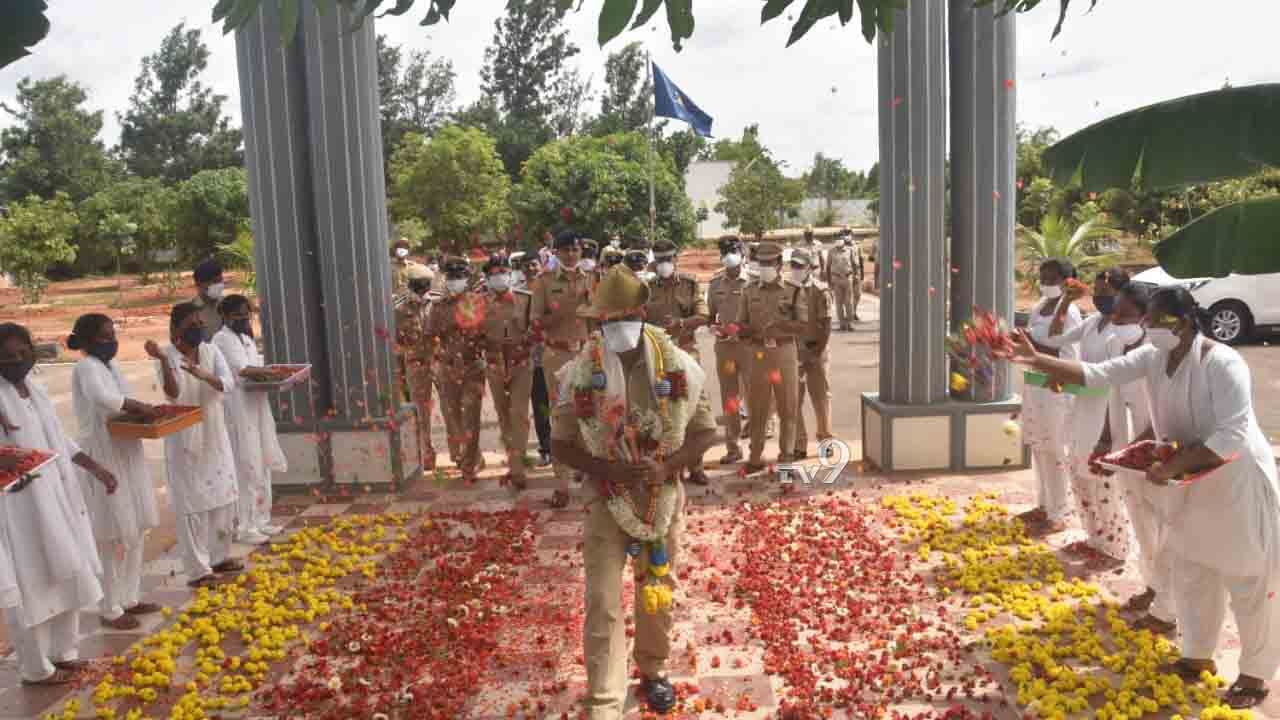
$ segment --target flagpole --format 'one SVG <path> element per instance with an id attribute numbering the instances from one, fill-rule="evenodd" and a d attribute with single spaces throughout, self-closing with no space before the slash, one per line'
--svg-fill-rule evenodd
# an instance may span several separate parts
<path id="1" fill-rule="evenodd" d="M 654 82 L 653 65 L 650 53 L 646 47 L 647 68 L 651 90 L 651 110 L 648 129 L 648 170 L 649 192 L 649 241 L 651 248 L 656 241 L 656 212 L 654 166 L 655 147 L 654 126 L 656 114 L 656 86 Z"/>

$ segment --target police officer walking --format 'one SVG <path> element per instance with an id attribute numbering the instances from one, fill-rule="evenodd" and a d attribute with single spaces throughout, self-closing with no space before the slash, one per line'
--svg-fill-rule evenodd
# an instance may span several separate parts
<path id="1" fill-rule="evenodd" d="M 537 333 L 531 331 L 529 340 L 531 357 L 532 375 L 530 402 L 534 428 L 537 436 L 539 451 L 538 467 L 551 465 L 550 426 L 550 401 L 542 360 L 544 345 Z M 512 288 L 530 293 L 530 284 L 537 276 L 538 257 L 536 253 L 516 252 L 508 256 L 512 269 Z M 530 306 L 533 298 L 530 294 Z"/>
<path id="2" fill-rule="evenodd" d="M 524 459 L 528 444 L 530 395 L 533 377 L 531 363 L 532 346 L 530 326 L 531 312 L 531 297 L 526 289 L 512 287 L 512 274 L 509 260 L 503 255 L 492 255 L 484 268 L 486 275 L 484 325 L 484 341 L 487 378 L 508 460 L 510 482 L 516 489 L 523 490 L 528 485 Z"/>
<path id="3" fill-rule="evenodd" d="M 482 345 L 482 299 L 470 289 L 470 264 L 464 257 L 447 257 L 441 267 L 445 277 L 445 294 L 432 304 L 428 317 L 427 334 L 438 342 L 435 367 L 451 457 L 467 482 L 473 482 L 484 467 L 484 461 L 479 449 L 480 416 L 486 376 Z"/>
<path id="4" fill-rule="evenodd" d="M 838 322 L 841 331 L 852 331 L 852 322 L 859 322 L 857 308 L 860 301 L 864 267 L 864 262 L 860 247 L 853 238 L 851 230 L 844 228 L 839 245 L 830 251 L 826 269 L 825 279 L 834 295 Z"/>
<path id="5" fill-rule="evenodd" d="M 743 409 L 749 397 L 749 382 L 752 354 L 748 344 L 740 339 L 736 331 L 743 292 L 748 283 L 743 271 L 743 246 L 737 235 L 727 235 L 718 240 L 723 268 L 714 275 L 709 284 L 707 295 L 708 315 L 716 336 L 714 349 L 726 430 L 725 435 L 727 452 L 720 462 L 725 465 L 739 463 L 743 457 L 740 445 Z"/>
<path id="6" fill-rule="evenodd" d="M 425 266 L 413 265 L 406 270 L 406 289 L 395 299 L 396 336 L 402 387 L 406 389 L 417 410 L 417 434 L 423 470 L 432 470 L 435 466 L 436 456 L 431 435 L 431 420 L 433 408 L 433 363 L 436 340 L 425 333 L 431 305 L 430 287 L 432 274 Z"/>
<path id="7" fill-rule="evenodd" d="M 831 334 L 831 304 L 829 292 L 824 285 L 814 280 L 814 264 L 809 250 L 795 249 L 791 256 L 791 283 L 803 289 L 802 297 L 806 303 L 809 322 L 805 331 L 798 339 L 799 384 L 796 411 L 796 436 L 794 458 L 804 458 L 807 454 L 808 438 L 803 408 L 806 391 L 811 398 L 816 418 L 816 435 L 819 442 L 832 438 L 829 375 L 829 358 L 828 347 Z"/>
<path id="8" fill-rule="evenodd" d="M 808 330 L 808 304 L 801 288 L 784 279 L 781 274 L 783 248 L 776 243 L 765 241 L 758 244 L 756 256 L 759 267 L 759 279 L 745 287 L 739 312 L 740 336 L 750 342 L 752 357 L 750 383 L 751 441 L 747 472 L 752 473 L 764 470 L 763 454 L 766 435 L 766 420 L 776 408 L 780 419 L 780 462 L 789 461 L 795 446 L 798 393 L 798 360 L 796 339 Z"/>

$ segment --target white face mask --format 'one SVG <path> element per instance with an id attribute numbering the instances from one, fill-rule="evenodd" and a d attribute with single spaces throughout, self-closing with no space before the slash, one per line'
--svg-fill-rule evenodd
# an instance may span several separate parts
<path id="1" fill-rule="evenodd" d="M 622 353 L 635 349 L 640 341 L 643 325 L 643 321 L 615 321 L 603 325 L 602 330 L 604 341 L 607 348 L 614 353 Z"/>
<path id="2" fill-rule="evenodd" d="M 523 287 L 526 281 L 525 273 L 523 271 L 515 270 L 510 273 L 510 281 L 513 287 Z"/>
<path id="3" fill-rule="evenodd" d="M 722 261 L 723 265 L 728 268 L 736 268 L 740 266 L 742 261 L 742 255 L 735 253 L 730 253 L 723 256 Z"/>
<path id="4" fill-rule="evenodd" d="M 595 270 L 596 266 L 596 260 L 592 258 L 584 258 L 579 261 L 578 268 L 585 272 L 591 272 Z"/>
<path id="5" fill-rule="evenodd" d="M 468 279 L 464 278 L 457 279 L 449 279 L 446 283 L 446 288 L 450 294 L 457 295 L 464 293 L 468 286 Z"/>
<path id="6" fill-rule="evenodd" d="M 658 276 L 665 279 L 671 277 L 675 271 L 674 263 L 667 261 L 657 263 L 656 268 L 655 267 Z"/>
<path id="7" fill-rule="evenodd" d="M 511 273 L 499 273 L 488 276 L 486 281 L 489 288 L 494 291 L 500 293 L 505 292 L 510 289 L 512 281 Z"/>
<path id="8" fill-rule="evenodd" d="M 1059 298 L 1062 294 L 1062 290 L 1061 286 L 1055 285 L 1042 285 L 1040 291 L 1042 298 L 1049 299 L 1054 299 Z"/>
<path id="9" fill-rule="evenodd" d="M 1171 330 L 1166 328 L 1150 328 L 1146 331 L 1148 340 L 1152 345 L 1158 349 L 1165 351 L 1171 351 L 1176 348 L 1181 342 L 1181 338 Z"/>
<path id="10" fill-rule="evenodd" d="M 398 248 L 394 251 L 397 258 L 407 258 L 409 254 L 409 250 L 405 248 Z"/>
<path id="11" fill-rule="evenodd" d="M 759 277 L 762 282 L 767 284 L 775 282 L 778 278 L 779 272 L 778 268 L 773 266 L 764 266 L 759 268 Z"/>
<path id="12" fill-rule="evenodd" d="M 792 283 L 799 285 L 803 285 L 807 283 L 809 279 L 810 273 L 809 269 L 791 268 L 789 272 Z"/>
<path id="13" fill-rule="evenodd" d="M 1137 324 L 1128 324 L 1126 325 L 1113 325 L 1115 337 L 1127 347 L 1138 341 L 1142 337 L 1143 330 L 1141 326 Z"/>
<path id="14" fill-rule="evenodd" d="M 206 290 L 206 294 L 209 299 L 217 300 L 223 297 L 225 290 L 225 283 L 216 283 L 208 286 Z"/>

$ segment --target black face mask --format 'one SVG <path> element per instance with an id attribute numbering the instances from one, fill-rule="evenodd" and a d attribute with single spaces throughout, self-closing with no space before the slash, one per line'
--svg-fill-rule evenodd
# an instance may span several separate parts
<path id="1" fill-rule="evenodd" d="M 183 331 L 180 337 L 181 341 L 186 345 L 190 347 L 197 347 L 204 342 L 204 333 L 203 328 L 192 326 Z"/>
<path id="2" fill-rule="evenodd" d="M 228 325 L 234 333 L 253 338 L 253 330 L 251 320 L 247 318 L 232 319 Z"/>
<path id="3" fill-rule="evenodd" d="M 423 281 L 413 281 L 409 283 L 409 289 L 414 293 L 420 296 L 426 295 L 430 289 L 430 283 Z"/>
<path id="4" fill-rule="evenodd" d="M 33 368 L 35 364 L 34 358 L 28 360 L 0 363 L 0 376 L 15 386 L 22 383 Z"/>
<path id="5" fill-rule="evenodd" d="M 117 354 L 119 346 L 118 340 L 103 342 L 97 342 L 93 343 L 86 348 L 86 353 L 90 356 L 95 357 L 105 364 L 109 364 Z"/>
<path id="6" fill-rule="evenodd" d="M 1093 301 L 1095 306 L 1100 313 L 1104 315 L 1111 315 L 1114 309 L 1116 298 L 1115 296 L 1094 296 Z"/>

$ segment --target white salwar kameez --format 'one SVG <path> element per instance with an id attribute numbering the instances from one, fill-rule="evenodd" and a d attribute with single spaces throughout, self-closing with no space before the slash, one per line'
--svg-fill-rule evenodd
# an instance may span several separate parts
<path id="1" fill-rule="evenodd" d="M 1037 485 L 1036 499 L 1038 507 L 1045 512 L 1051 522 L 1062 521 L 1069 512 L 1068 492 L 1069 461 L 1067 432 L 1072 404 L 1072 396 L 1033 386 L 1026 386 L 1024 390 L 1023 407 L 1020 418 L 1024 443 L 1030 446 Z M 1037 343 L 1047 344 L 1054 315 L 1041 315 L 1045 305 L 1068 301 L 1064 297 L 1043 300 L 1032 309 L 1027 330 Z M 1082 323 L 1081 313 L 1071 304 L 1063 320 L 1062 334 L 1070 333 Z M 1059 356 L 1065 359 L 1076 359 L 1079 353 L 1075 343 L 1065 343 L 1059 349 Z"/>
<path id="2" fill-rule="evenodd" d="M 213 341 L 223 355 L 237 383 L 237 387 L 226 395 L 226 419 L 235 459 L 238 482 L 237 523 L 239 532 L 261 532 L 270 525 L 272 501 L 271 473 L 287 471 L 287 463 L 278 441 L 276 425 L 266 393 L 247 391 L 240 379 L 240 374 L 246 367 L 262 367 L 265 363 L 252 338 L 241 335 L 224 326 L 215 336 Z"/>
<path id="3" fill-rule="evenodd" d="M 132 393 L 116 361 L 106 364 L 94 357 L 85 357 L 76 364 L 72 377 L 72 399 L 78 425 L 80 445 L 87 454 L 115 476 L 119 487 L 111 494 L 85 471 L 79 471 L 103 571 L 101 613 L 107 620 L 115 620 L 140 602 L 144 541 L 147 531 L 160 525 L 154 489 L 147 467 L 141 440 L 116 438 L 110 434 L 106 424 L 123 411 L 124 402 Z"/>
<path id="4" fill-rule="evenodd" d="M 53 663 L 76 660 L 80 609 L 98 603 L 103 594 L 98 578 L 101 572 L 89 516 L 72 459 L 81 449 L 65 433 L 44 387 L 28 378 L 29 398 L 22 398 L 14 385 L 0 379 L 0 411 L 17 430 L 2 431 L 2 441 L 19 447 L 52 451 L 60 458 L 38 472 L 38 477 L 21 491 L 0 493 L 0 540 L 9 569 L 0 573 L 0 584 L 13 583 L 13 587 L 0 588 L 10 637 L 17 651 L 21 678 L 29 682 L 41 681 L 56 672 Z"/>
<path id="5" fill-rule="evenodd" d="M 210 574 L 213 566 L 228 559 L 234 530 L 235 503 L 238 495 L 235 465 L 224 415 L 224 394 L 183 369 L 184 358 L 176 347 L 169 345 L 163 350 L 176 377 L 179 394 L 169 400 L 180 405 L 197 405 L 203 408 L 203 421 L 197 425 L 164 438 L 168 485 L 176 517 L 177 537 L 186 573 L 192 581 Z M 225 392 L 234 389 L 235 381 L 221 352 L 211 343 L 202 343 L 199 348 L 200 368 L 220 379 Z M 164 371 L 162 365 L 158 370 L 163 387 Z"/>
<path id="6" fill-rule="evenodd" d="M 1099 365 L 1084 365 L 1088 385 L 1122 384 L 1146 379 L 1151 391 L 1153 425 L 1163 437 L 1184 444 L 1200 443 L 1221 457 L 1236 460 L 1188 486 L 1170 488 L 1169 531 L 1164 547 L 1172 554 L 1174 603 L 1182 636 L 1182 654 L 1191 659 L 1208 659 L 1217 647 L 1229 598 L 1241 635 L 1240 673 L 1270 681 L 1280 664 L 1280 600 L 1275 596 L 1280 587 L 1280 492 L 1273 453 L 1256 420 L 1251 403 L 1251 381 L 1247 364 L 1234 349 L 1216 343 L 1205 352 L 1205 339 L 1198 335 L 1171 378 L 1165 371 L 1170 354 L 1149 346 Z"/>
<path id="7" fill-rule="evenodd" d="M 1072 489 L 1088 546 L 1113 558 L 1125 559 L 1129 551 L 1130 530 L 1124 503 L 1124 481 L 1091 473 L 1088 461 L 1109 423 L 1112 448 L 1120 449 L 1132 441 L 1128 412 L 1120 387 L 1111 387 L 1106 396 L 1078 396 L 1074 398 L 1068 432 L 1069 471 Z M 1068 332 L 1038 341 L 1051 347 L 1079 344 L 1079 360 L 1088 363 L 1099 363 L 1123 355 L 1126 345 L 1124 336 L 1132 331 L 1110 323 L 1103 324 L 1105 317 L 1099 312 Z M 1127 326 L 1141 333 L 1137 326 Z"/>

